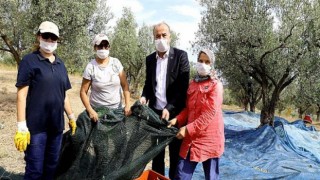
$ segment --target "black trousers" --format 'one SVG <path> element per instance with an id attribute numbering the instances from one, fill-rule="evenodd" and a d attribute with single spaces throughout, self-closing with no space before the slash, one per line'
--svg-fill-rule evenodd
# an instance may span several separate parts
<path id="1" fill-rule="evenodd" d="M 169 178 L 172 179 L 174 178 L 176 171 L 179 159 L 179 152 L 182 141 L 176 138 L 170 143 L 169 144 L 169 163 L 170 161 L 169 168 Z M 161 152 L 153 159 L 152 164 L 152 170 L 153 170 L 163 175 L 165 175 L 165 150 L 164 150 Z M 152 110 L 161 117 L 162 115 L 162 110 L 158 110 L 152 107 L 151 108 Z M 170 119 L 173 118 L 170 114 Z"/>

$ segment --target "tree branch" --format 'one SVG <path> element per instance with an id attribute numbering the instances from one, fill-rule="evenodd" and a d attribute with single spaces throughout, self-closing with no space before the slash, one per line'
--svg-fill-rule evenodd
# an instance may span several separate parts
<path id="1" fill-rule="evenodd" d="M 253 72 L 251 72 L 252 74 L 252 76 L 261 86 L 262 82 L 262 74 L 263 74 L 261 70 L 257 67 L 252 65 L 248 65 L 253 69 Z M 257 73 L 260 77 L 260 80 L 259 77 L 257 75 Z"/>
<path id="2" fill-rule="evenodd" d="M 270 81 L 271 81 L 274 86 L 277 86 L 277 84 L 275 80 L 273 79 L 275 78 L 273 78 L 269 75 L 266 73 L 265 74 Z"/>
<path id="3" fill-rule="evenodd" d="M 12 54 L 14 57 L 18 65 L 19 65 L 21 58 L 20 60 L 20 55 L 18 53 L 14 48 L 9 39 L 7 36 L 8 35 L 3 34 L 0 30 L 1 39 L 2 38 L 4 42 L 7 46 L 9 49 L 8 53 L 9 52 L 12 53 Z"/>
<path id="4" fill-rule="evenodd" d="M 298 76 L 299 74 L 298 73 L 296 74 L 288 80 L 289 81 L 284 82 L 282 86 L 281 85 L 279 89 L 280 91 L 280 92 L 286 87 L 294 81 L 292 80 L 295 80 Z"/>
<path id="5" fill-rule="evenodd" d="M 284 47 L 286 42 L 289 38 L 290 37 L 292 36 L 292 32 L 295 26 L 296 25 L 293 25 L 290 30 L 289 34 L 286 36 L 281 44 L 273 49 L 265 52 L 261 57 L 260 60 L 260 64 L 262 64 L 265 57 L 269 54 L 279 49 Z"/>
<path id="6" fill-rule="evenodd" d="M 4 51 L 11 52 L 10 49 L 8 49 L 0 48 L 0 51 Z"/>
<path id="7" fill-rule="evenodd" d="M 279 82 L 280 88 L 281 91 L 292 82 L 292 81 L 298 77 L 299 73 L 297 73 L 291 78 L 287 81 L 285 83 L 285 79 L 289 76 L 290 71 L 290 67 L 287 67 L 286 69 L 286 73 L 283 75 L 286 75 L 286 77 L 283 76 Z M 298 52 L 296 57 L 295 60 L 297 60 L 301 57 L 302 53 Z"/>
<path id="8" fill-rule="evenodd" d="M 247 47 L 250 48 L 256 48 L 261 47 L 261 40 L 262 39 L 258 38 L 258 43 L 260 44 L 257 45 L 252 43 L 248 40 L 243 41 L 240 43 Z"/>

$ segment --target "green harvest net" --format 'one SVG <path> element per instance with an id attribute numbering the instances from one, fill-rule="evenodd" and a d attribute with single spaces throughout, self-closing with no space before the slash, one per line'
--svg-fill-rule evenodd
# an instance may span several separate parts
<path id="1" fill-rule="evenodd" d="M 131 107 L 132 115 L 125 117 L 122 109 L 96 108 L 99 115 L 99 123 L 92 122 L 85 111 L 78 116 L 77 123 L 77 130 L 75 135 L 71 136 L 69 131 L 64 134 L 64 136 L 59 163 L 57 171 L 57 179 L 63 179 L 67 180 L 76 179 L 107 179 L 105 180 L 119 179 L 124 180 L 137 178 L 143 171 L 146 165 L 173 140 L 178 130 L 175 128 L 167 128 L 167 122 L 159 119 L 158 115 L 145 105 L 141 105 L 138 101 Z"/>

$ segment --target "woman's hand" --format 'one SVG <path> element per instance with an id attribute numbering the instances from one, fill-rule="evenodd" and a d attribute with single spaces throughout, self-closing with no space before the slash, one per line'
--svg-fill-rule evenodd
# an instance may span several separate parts
<path id="1" fill-rule="evenodd" d="M 92 109 L 93 110 L 87 111 L 91 120 L 94 122 L 97 122 L 99 118 L 98 115 L 96 111 Z"/>
<path id="2" fill-rule="evenodd" d="M 183 139 L 186 135 L 188 132 L 187 133 L 187 128 L 184 126 L 180 128 L 176 136 L 178 139 Z"/>
<path id="3" fill-rule="evenodd" d="M 124 113 L 126 117 L 127 116 L 131 115 L 132 111 L 131 113 L 131 109 L 129 105 L 126 105 L 124 109 Z"/>

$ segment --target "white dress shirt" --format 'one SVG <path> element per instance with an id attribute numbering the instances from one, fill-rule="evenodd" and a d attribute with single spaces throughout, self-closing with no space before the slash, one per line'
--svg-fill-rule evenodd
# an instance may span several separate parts
<path id="1" fill-rule="evenodd" d="M 164 55 L 162 59 L 157 53 L 156 58 L 157 58 L 156 73 L 156 99 L 155 108 L 162 111 L 167 104 L 166 91 L 166 84 L 167 68 L 169 52 L 169 49 Z"/>

